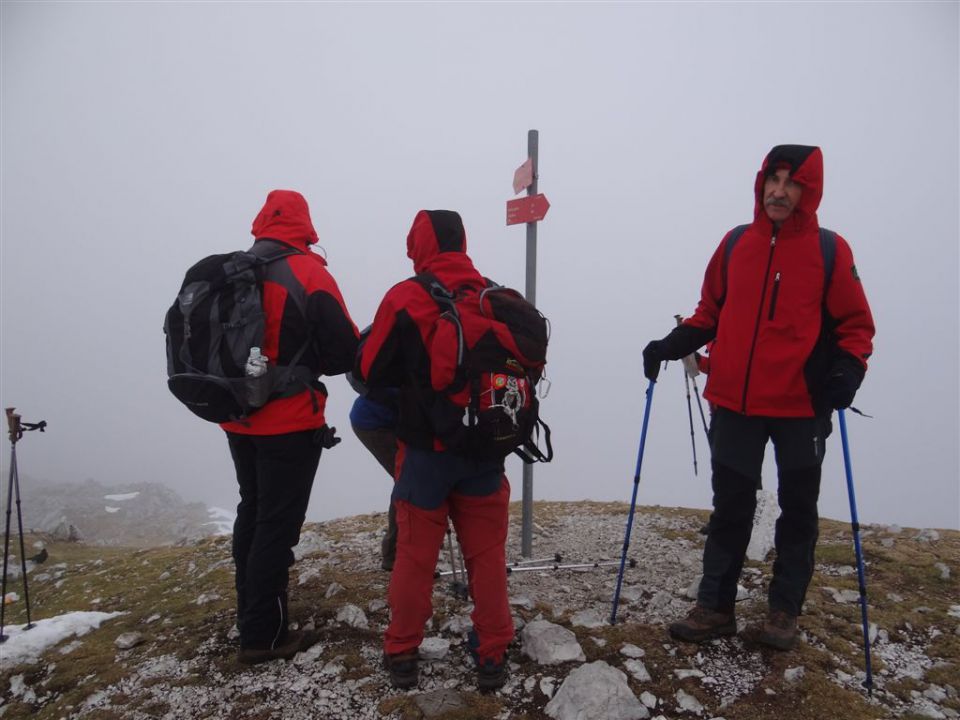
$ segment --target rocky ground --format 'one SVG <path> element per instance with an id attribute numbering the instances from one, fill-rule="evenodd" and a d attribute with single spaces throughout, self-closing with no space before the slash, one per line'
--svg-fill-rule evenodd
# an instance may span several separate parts
<path id="1" fill-rule="evenodd" d="M 379 569 L 379 544 L 384 515 L 361 516 L 306 526 L 292 573 L 291 617 L 320 633 L 320 643 L 294 659 L 247 668 L 237 664 L 228 538 L 205 539 L 189 547 L 128 551 L 51 543 L 49 561 L 30 572 L 34 617 L 50 617 L 69 610 L 123 611 L 98 629 L 46 652 L 40 660 L 1 669 L 1 718 L 512 718 L 573 720 L 635 718 L 960 718 L 960 592 L 960 532 L 870 526 L 862 532 L 867 564 L 874 690 L 869 696 L 861 686 L 865 673 L 855 563 L 849 524 L 824 520 L 817 569 L 802 622 L 804 642 L 796 651 L 781 654 L 756 644 L 752 627 L 763 618 L 770 562 L 748 562 L 738 608 L 741 634 L 700 647 L 670 641 L 663 627 L 690 607 L 690 589 L 698 575 L 705 512 L 641 507 L 635 518 L 629 555 L 637 565 L 626 570 L 616 626 L 609 623 L 617 566 L 513 572 L 508 582 L 519 635 L 511 651 L 511 679 L 500 692 L 479 695 L 465 646 L 470 607 L 447 575 L 437 580 L 419 687 L 406 693 L 393 690 L 380 666 L 380 640 L 389 616 L 384 601 L 389 574 Z M 618 561 L 627 513 L 626 505 L 585 503 L 537 503 L 534 555 L 564 564 Z M 23 622 L 21 609 L 10 605 L 8 622 Z M 513 531 L 519 530 L 519 508 L 514 508 Z M 508 547 L 520 548 L 514 535 Z"/>

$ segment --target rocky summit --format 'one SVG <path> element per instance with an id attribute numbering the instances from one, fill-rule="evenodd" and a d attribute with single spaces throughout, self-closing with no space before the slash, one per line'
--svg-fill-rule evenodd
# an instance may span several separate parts
<path id="1" fill-rule="evenodd" d="M 408 691 L 392 690 L 381 666 L 381 637 L 390 616 L 385 600 L 389 574 L 380 569 L 379 546 L 385 515 L 364 515 L 305 526 L 291 574 L 291 616 L 297 627 L 315 630 L 320 643 L 290 660 L 249 667 L 238 665 L 229 537 L 203 538 L 181 546 L 132 549 L 66 542 L 41 534 L 28 537 L 27 555 L 46 549 L 47 557 L 27 570 L 34 630 L 13 629 L 9 645 L 2 645 L 0 718 L 156 718 L 411 719 L 621 720 L 644 718 L 875 720 L 960 717 L 960 532 L 865 525 L 861 533 L 866 564 L 874 692 L 867 694 L 856 563 L 849 524 L 823 519 L 815 575 L 800 622 L 802 641 L 794 652 L 772 651 L 756 642 L 756 628 L 765 615 L 772 557 L 748 561 L 741 582 L 737 635 L 698 646 L 671 641 L 664 627 L 690 608 L 689 590 L 699 574 L 706 511 L 641 507 L 635 516 L 616 624 L 609 624 L 628 507 L 617 503 L 536 503 L 533 563 L 511 558 L 509 590 L 518 633 L 510 651 L 508 684 L 495 693 L 479 694 L 466 643 L 471 605 L 450 565 L 459 571 L 459 558 L 446 547 L 441 554 L 418 687 Z M 97 612 L 95 624 L 33 653 L 23 652 L 23 639 L 78 611 Z M 6 609 L 6 623 L 25 623 L 24 601 L 14 592 Z M 510 549 L 519 549 L 520 509 L 512 507 Z M 20 589 L 19 578 L 7 590 Z"/>

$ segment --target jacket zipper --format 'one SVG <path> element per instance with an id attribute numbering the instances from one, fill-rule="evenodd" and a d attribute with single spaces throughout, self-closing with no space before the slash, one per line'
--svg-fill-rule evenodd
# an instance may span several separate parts
<path id="1" fill-rule="evenodd" d="M 776 243 L 776 232 L 771 237 L 770 249 L 767 266 L 764 273 L 764 280 L 761 295 L 759 300 L 757 317 L 746 370 L 742 399 L 742 405 L 741 412 L 746 415 L 746 407 L 748 390 L 753 357 L 759 332 L 760 323 L 763 315 L 762 311 L 763 301 L 766 295 L 770 271 Z"/>
<path id="2" fill-rule="evenodd" d="M 770 308 L 768 316 L 768 320 L 771 321 L 774 319 L 775 308 L 779 290 L 781 277 L 781 272 L 776 272 L 774 279 L 774 284 L 772 292 Z"/>

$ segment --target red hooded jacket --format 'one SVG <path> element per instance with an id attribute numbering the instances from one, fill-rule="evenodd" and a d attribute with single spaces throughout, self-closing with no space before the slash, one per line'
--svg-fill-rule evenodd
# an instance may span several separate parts
<path id="1" fill-rule="evenodd" d="M 699 306 L 683 324 L 706 331 L 704 338 L 716 334 L 710 353 L 710 371 L 703 396 L 716 405 L 749 415 L 780 417 L 809 417 L 815 415 L 815 388 L 822 383 L 829 367 L 813 367 L 812 359 L 820 336 L 825 311 L 837 343 L 829 362 L 836 362 L 838 355 L 855 366 L 861 377 L 873 348 L 874 322 L 847 242 L 837 234 L 835 262 L 828 289 L 824 296 L 825 269 L 819 242 L 818 208 L 823 190 L 822 153 L 816 146 L 776 146 L 766 157 L 756 178 L 754 219 L 725 261 L 726 236 L 713 255 L 706 269 Z M 804 187 L 797 207 L 777 231 L 763 208 L 763 189 L 768 170 L 785 165 L 790 167 L 792 179 Z"/>
<path id="2" fill-rule="evenodd" d="M 310 367 L 317 376 L 342 374 L 350 370 L 357 348 L 359 334 L 347 310 L 337 284 L 326 268 L 326 260 L 309 249 L 318 239 L 310 217 L 307 202 L 300 193 L 287 190 L 275 190 L 269 193 L 265 204 L 253 222 L 252 233 L 257 241 L 273 240 L 301 251 L 268 265 L 263 288 L 263 301 L 266 318 L 263 353 L 272 364 L 288 365 L 310 336 L 312 341 L 298 363 Z M 240 434 L 273 435 L 323 427 L 326 391 L 322 383 L 315 381 L 312 388 L 292 396 L 273 400 L 244 421 L 220 424 L 224 430 Z M 293 278 L 295 283 L 278 283 L 281 272 Z M 290 294 L 286 288 L 292 285 L 302 287 L 302 292 Z"/>
<path id="3" fill-rule="evenodd" d="M 398 437 L 412 446 L 430 450 L 444 450 L 443 444 L 433 435 L 430 415 L 434 406 L 427 344 L 440 313 L 436 302 L 418 281 L 409 279 L 399 283 L 389 290 L 381 302 L 369 333 L 360 350 L 354 375 L 371 387 L 400 387 Z M 448 288 L 470 287 L 480 290 L 487 284 L 466 253 L 466 237 L 460 216 L 456 212 L 441 210 L 432 211 L 420 210 L 416 216 L 407 239 L 407 255 L 412 260 L 416 274 L 430 273 Z"/>

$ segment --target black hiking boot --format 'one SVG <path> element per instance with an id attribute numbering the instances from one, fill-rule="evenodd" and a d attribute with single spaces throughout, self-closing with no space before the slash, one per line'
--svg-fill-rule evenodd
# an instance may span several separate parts
<path id="1" fill-rule="evenodd" d="M 688 642 L 700 643 L 720 637 L 734 635 L 738 632 L 734 613 L 724 613 L 711 610 L 697 604 L 683 620 L 672 623 L 669 627 L 669 633 L 673 638 Z"/>
<path id="2" fill-rule="evenodd" d="M 771 610 L 757 639 L 761 643 L 775 649 L 786 651 L 791 650 L 796 646 L 799 634 L 797 623 L 797 617 L 783 610 Z"/>
<path id="3" fill-rule="evenodd" d="M 398 689 L 408 689 L 417 685 L 419 673 L 419 655 L 417 647 L 408 651 L 391 655 L 384 653 L 384 666 L 390 678 L 391 685 Z"/>
<path id="4" fill-rule="evenodd" d="M 476 650 L 479 646 L 479 640 L 475 631 L 471 630 L 468 634 L 468 650 L 476 665 L 478 690 L 482 692 L 488 692 L 496 690 L 502 687 L 508 678 L 507 655 L 505 650 L 498 663 L 488 656 L 482 662 Z"/>
<path id="5" fill-rule="evenodd" d="M 241 648 L 237 656 L 238 663 L 249 665 L 254 665 L 279 659 L 288 660 L 292 658 L 298 653 L 307 649 L 316 643 L 318 638 L 314 633 L 300 630 L 289 631 L 286 638 L 278 646 L 271 648 Z"/>
<path id="6" fill-rule="evenodd" d="M 476 671 L 477 673 L 477 683 L 479 692 L 489 692 L 500 689 L 505 683 L 508 678 L 507 657 L 505 652 L 500 662 L 495 662 L 488 657 L 482 664 L 478 662 Z"/>

